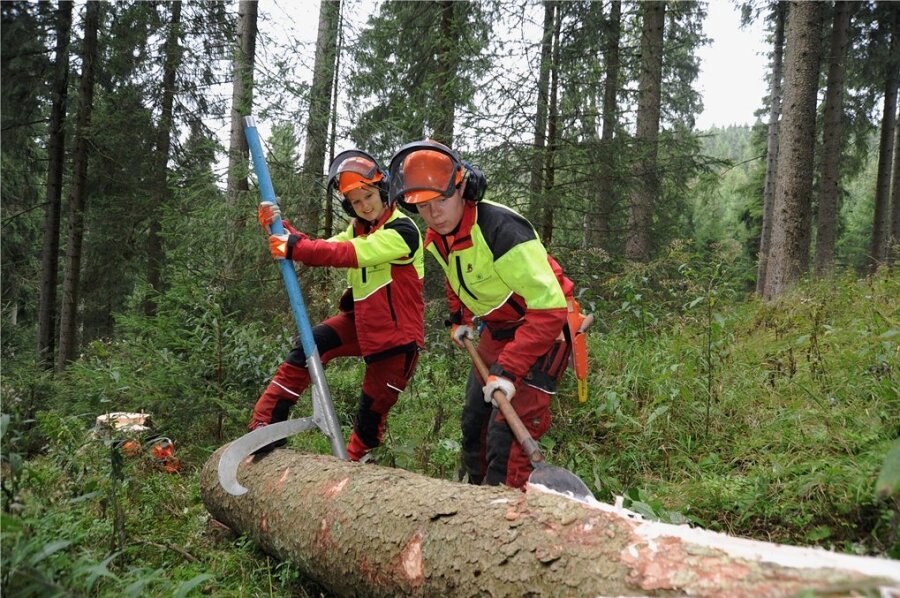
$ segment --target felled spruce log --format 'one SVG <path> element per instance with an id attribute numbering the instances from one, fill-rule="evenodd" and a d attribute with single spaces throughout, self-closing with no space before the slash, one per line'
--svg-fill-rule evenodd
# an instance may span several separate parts
<path id="1" fill-rule="evenodd" d="M 805 590 L 842 595 L 870 592 L 900 596 L 900 561 L 842 555 L 818 549 L 798 548 L 730 537 L 723 534 L 646 521 L 630 511 L 599 503 L 587 504 L 535 487 L 525 493 L 505 488 L 471 486 L 430 478 L 397 469 L 344 462 L 331 457 L 279 449 L 256 462 L 243 462 L 237 476 L 249 491 L 239 498 L 228 494 L 218 484 L 217 469 L 221 448 L 207 461 L 200 478 L 202 500 L 214 518 L 238 532 L 248 534 L 269 554 L 297 565 L 305 574 L 341 596 L 611 596 L 646 595 L 739 596 L 789 596 Z"/>

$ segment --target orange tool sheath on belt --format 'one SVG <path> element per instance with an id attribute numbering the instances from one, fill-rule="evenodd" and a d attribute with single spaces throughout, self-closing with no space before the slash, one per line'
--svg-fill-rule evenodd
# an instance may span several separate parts
<path id="1" fill-rule="evenodd" d="M 572 341 L 572 359 L 578 386 L 578 394 L 579 402 L 585 403 L 588 398 L 587 376 L 588 372 L 588 351 L 586 331 L 593 322 L 593 316 L 586 316 L 581 313 L 578 301 L 570 296 L 567 300 L 569 330 Z"/>

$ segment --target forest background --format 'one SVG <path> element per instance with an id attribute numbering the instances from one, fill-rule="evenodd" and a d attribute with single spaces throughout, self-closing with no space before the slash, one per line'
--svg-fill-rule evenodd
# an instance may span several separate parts
<path id="1" fill-rule="evenodd" d="M 703 101 L 697 85 L 705 2 L 392 2 L 367 5 L 346 1 L 317 3 L 315 44 L 298 43 L 255 2 L 2 2 L 2 165 L 2 590 L 17 595 L 208 593 L 235 595 L 319 593 L 293 565 L 273 562 L 245 538 L 231 538 L 209 522 L 198 496 L 196 473 L 213 449 L 242 433 L 250 408 L 292 340 L 293 326 L 280 280 L 255 221 L 256 193 L 238 117 L 252 113 L 265 127 L 267 158 L 286 215 L 299 229 L 324 237 L 347 226 L 344 212 L 324 192 L 322 171 L 336 151 L 356 144 L 386 161 L 401 144 L 428 135 L 458 148 L 489 175 L 489 197 L 524 212 L 578 286 L 579 300 L 598 320 L 591 334 L 590 397 L 580 404 L 569 375 L 554 405 L 554 428 L 541 442 L 550 459 L 577 472 L 604 501 L 619 496 L 643 515 L 778 542 L 816 545 L 852 553 L 898 557 L 897 449 L 900 280 L 893 265 L 900 233 L 896 139 L 900 5 L 891 2 L 749 3 L 738 7 L 767 32 L 768 85 L 754 124 L 697 129 Z M 414 382 L 395 410 L 378 463 L 455 480 L 459 451 L 457 423 L 467 366 L 464 355 L 447 351 L 442 286 L 435 264 L 427 264 L 427 346 Z M 123 410 L 152 412 L 157 433 L 173 439 L 183 468 L 172 475 L 147 456 L 124 459 L 119 444 L 101 441 L 90 432 L 97 414 Z M 334 312 L 343 273 L 299 269 L 312 321 Z M 328 376 L 346 434 L 355 411 L 359 365 L 329 365 Z M 306 434 L 291 441 L 297 449 L 328 453 L 325 438 Z"/>

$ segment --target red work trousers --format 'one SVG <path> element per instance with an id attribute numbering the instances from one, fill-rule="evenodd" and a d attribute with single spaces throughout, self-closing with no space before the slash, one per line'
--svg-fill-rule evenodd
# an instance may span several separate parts
<path id="1" fill-rule="evenodd" d="M 485 402 L 482 389 L 484 382 L 474 368 L 470 372 L 461 422 L 463 466 L 470 483 L 492 485 L 506 484 L 511 487 L 522 488 L 527 481 L 532 469 L 530 460 L 518 442 L 499 410 L 489 402 Z M 538 361 L 526 377 L 516 383 L 516 391 L 511 404 L 532 437 L 537 441 L 551 426 L 550 402 L 558 381 L 568 363 L 569 345 L 563 341 L 557 341 Z M 495 363 L 504 346 L 512 341 L 512 337 L 497 340 L 486 327 L 479 338 L 478 352 L 486 364 Z"/>
<path id="2" fill-rule="evenodd" d="M 353 430 L 347 448 L 350 459 L 356 461 L 381 443 L 388 413 L 414 373 L 418 357 L 417 346 L 392 349 L 366 358 L 367 365 L 362 384 L 362 388 Z M 295 404 L 310 383 L 305 354 L 299 341 L 277 370 L 273 379 L 256 402 L 249 429 L 286 420 L 291 406 Z M 352 312 L 342 312 L 313 327 L 313 336 L 323 365 L 336 357 L 361 356 Z"/>

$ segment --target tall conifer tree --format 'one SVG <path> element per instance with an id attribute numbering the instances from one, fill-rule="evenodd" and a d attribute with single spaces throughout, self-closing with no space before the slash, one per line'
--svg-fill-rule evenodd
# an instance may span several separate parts
<path id="1" fill-rule="evenodd" d="M 828 75 L 823 124 L 823 141 L 815 259 L 815 275 L 826 276 L 833 269 L 837 224 L 837 211 L 839 192 L 841 155 L 844 142 L 843 126 L 845 74 L 850 22 L 850 2 L 838 1 L 835 5 L 835 12 L 832 27 Z"/>
<path id="2" fill-rule="evenodd" d="M 771 299 L 797 283 L 808 267 L 810 214 L 813 173 L 813 153 L 816 131 L 816 107 L 820 62 L 821 28 L 824 5 L 813 2 L 791 2 L 787 22 L 784 94 L 784 111 L 780 128 L 777 174 L 773 212 L 772 237 L 767 269 L 764 298 Z"/>
<path id="3" fill-rule="evenodd" d="M 894 148 L 894 131 L 897 121 L 898 88 L 900 90 L 900 28 L 900 6 L 893 3 L 884 3 L 885 17 L 879 24 L 879 29 L 885 32 L 883 39 L 890 39 L 888 55 L 884 65 L 883 84 L 884 97 L 883 102 L 877 172 L 875 184 L 875 205 L 871 238 L 870 261 L 872 268 L 876 269 L 886 262 L 888 257 L 891 228 L 890 190 Z"/>
<path id="4" fill-rule="evenodd" d="M 98 32 L 102 15 L 103 3 L 91 2 L 86 4 L 82 56 L 82 66 L 75 140 L 72 190 L 69 204 L 68 233 L 59 336 L 59 350 L 56 364 L 57 370 L 62 370 L 75 356 L 77 348 L 77 325 L 83 237 L 84 231 L 84 216 L 87 200 L 87 174 L 90 151 L 88 137 L 91 133 L 91 122 L 94 100 L 95 76 L 98 58 Z"/>
<path id="5" fill-rule="evenodd" d="M 38 321 L 38 345 L 39 357 L 46 367 L 52 367 L 55 357 L 57 313 L 57 296 L 61 205 L 65 150 L 65 125 L 67 104 L 69 66 L 69 48 L 73 3 L 68 0 L 63 0 L 58 3 L 56 14 L 56 29 L 55 72 L 53 82 L 50 121 L 48 135 L 48 165 L 46 189 L 46 203 L 44 223 L 41 265 L 41 282 Z"/>
<path id="6" fill-rule="evenodd" d="M 441 136 L 440 142 L 455 144 L 454 126 L 457 111 L 470 106 L 475 93 L 477 78 L 487 67 L 487 60 L 482 54 L 490 28 L 480 3 L 454 2 L 387 2 L 380 5 L 378 13 L 370 18 L 356 45 L 353 57 L 356 65 L 348 80 L 347 94 L 354 126 L 351 135 L 354 142 L 377 156 L 390 156 L 401 144 L 427 136 Z"/>
<path id="7" fill-rule="evenodd" d="M 631 260 L 645 261 L 650 258 L 652 250 L 652 230 L 655 200 L 659 189 L 657 166 L 659 122 L 662 97 L 661 92 L 665 14 L 666 8 L 665 3 L 648 1 L 642 4 L 641 58 L 638 105 L 636 143 L 638 153 L 633 170 L 633 178 L 630 200 L 629 232 L 626 247 L 626 257 Z"/>

